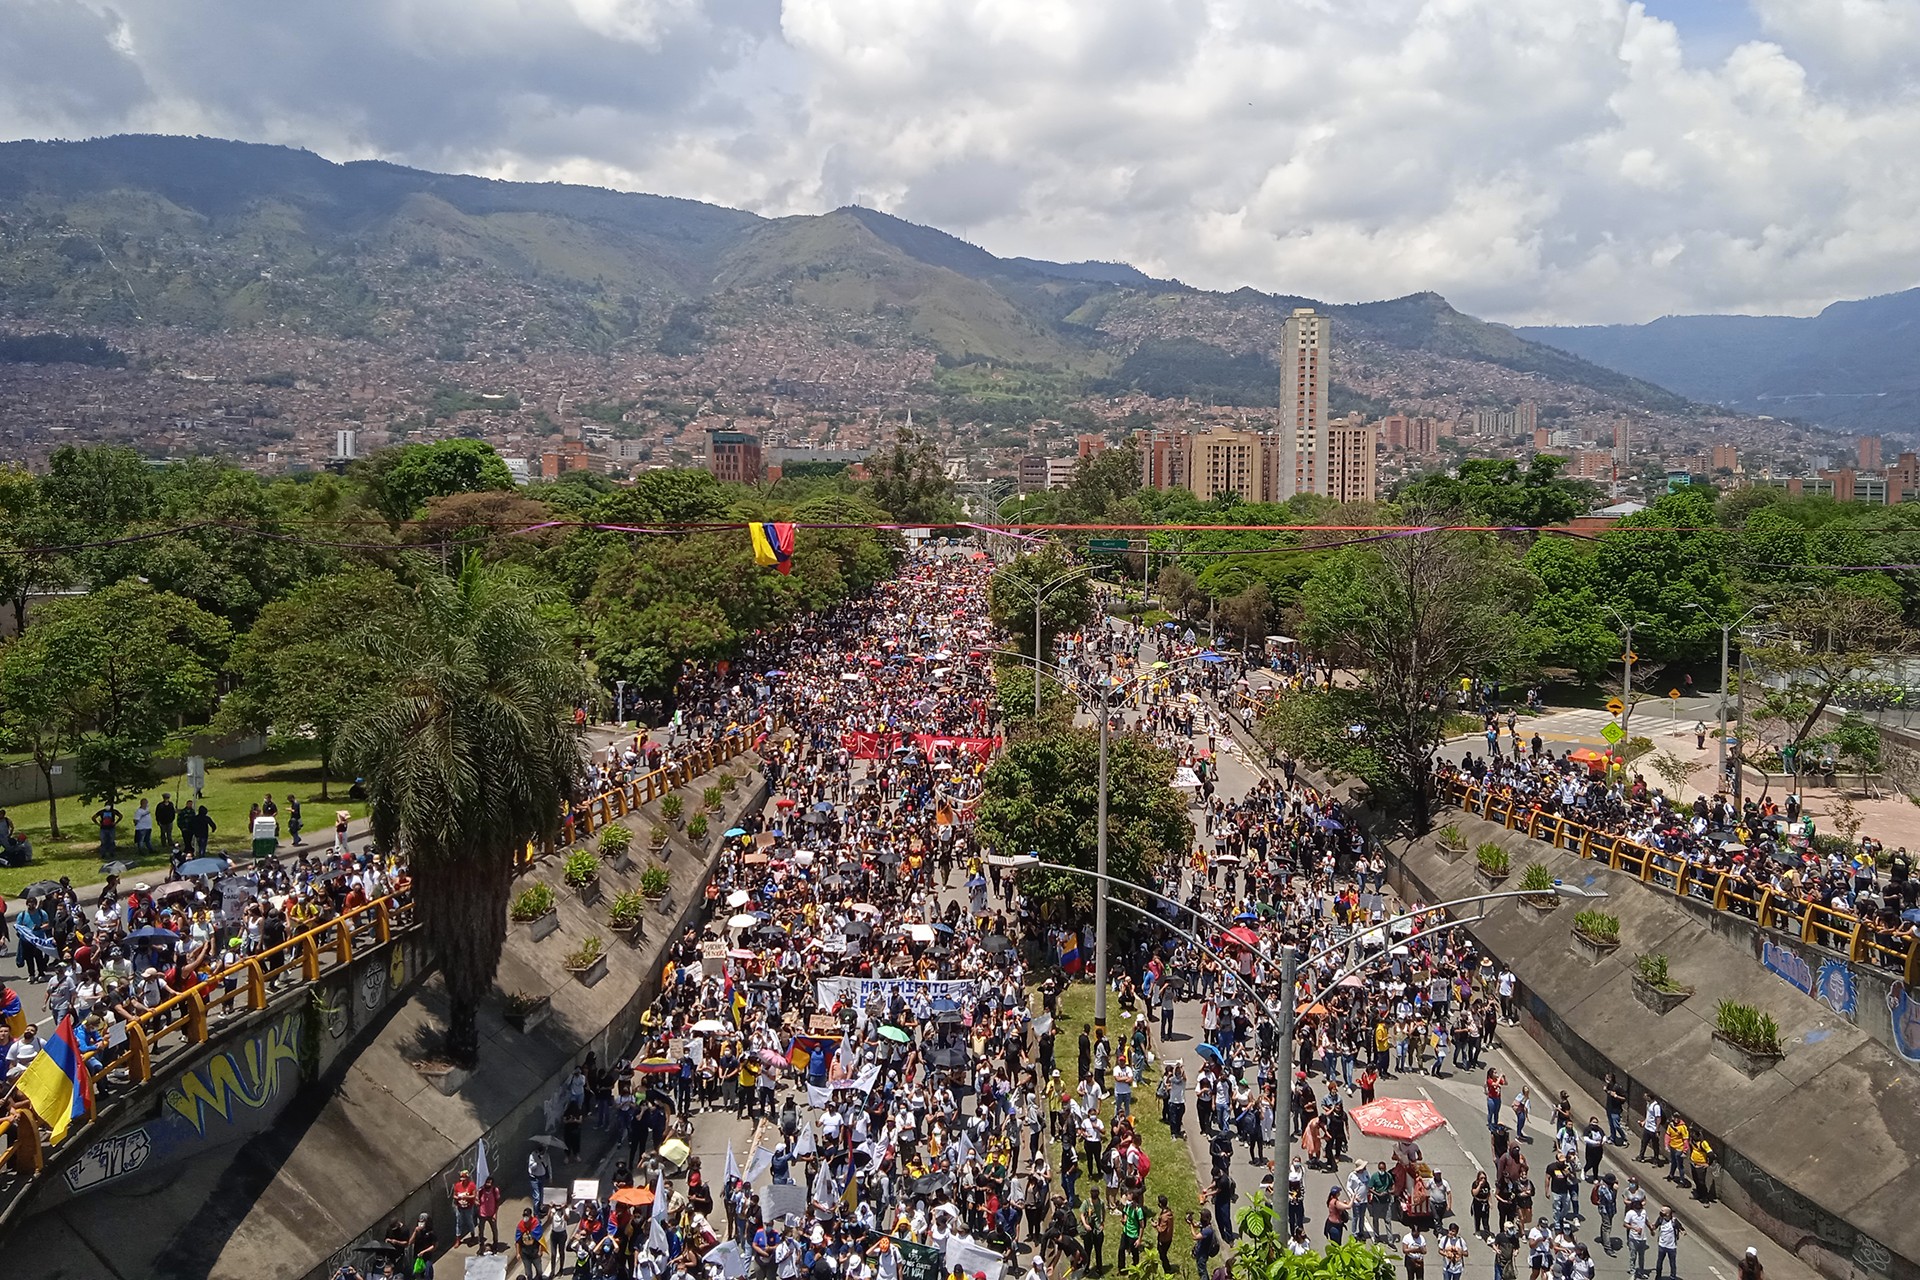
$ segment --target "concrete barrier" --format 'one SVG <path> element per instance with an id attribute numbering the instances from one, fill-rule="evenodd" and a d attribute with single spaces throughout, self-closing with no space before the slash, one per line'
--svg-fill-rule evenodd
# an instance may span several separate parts
<path id="1" fill-rule="evenodd" d="M 664 948 L 700 912 L 720 846 L 717 836 L 697 850 L 678 832 L 665 861 L 672 879 L 673 914 L 648 913 L 638 949 L 613 936 L 601 906 L 588 907 L 559 883 L 560 859 L 542 858 L 527 875 L 555 884 L 560 928 L 538 941 L 524 925 L 512 924 L 496 982 L 497 991 L 549 996 L 552 1014 L 530 1033 L 514 1030 L 504 1019 L 501 994 L 482 1005 L 480 1067 L 445 1094 L 416 1064 L 427 1056 L 447 1013 L 444 988 L 436 975 L 412 981 L 429 957 L 407 952 L 407 989 L 400 991 L 389 969 L 381 1005 L 357 1023 L 373 973 L 348 974 L 318 996 L 298 1038 L 270 1023 L 207 1060 L 199 1083 L 167 1091 L 155 1104 L 165 1114 L 197 1113 L 222 1079 L 234 1124 L 213 1116 L 200 1142 L 180 1147 L 181 1158 L 125 1175 L 93 1179 L 79 1194 L 41 1204 L 7 1247 L 16 1274 L 53 1280 L 195 1275 L 271 1280 L 329 1277 L 358 1241 L 381 1238 L 389 1218 L 431 1212 L 443 1240 L 451 1234 L 449 1187 L 484 1135 L 509 1206 L 524 1200 L 528 1139 L 557 1131 L 566 1078 L 588 1049 L 611 1061 L 627 1049 L 657 988 Z M 577 982 L 560 959 L 593 934 L 608 940 L 609 974 L 591 988 Z M 716 831 L 765 804 L 768 795 L 757 756 L 738 756 L 749 776 L 714 821 Z M 608 893 L 635 886 L 653 859 L 638 848 L 629 872 L 604 871 Z M 313 1071 L 292 1088 L 284 1062 L 291 1051 L 313 1055 Z M 234 1101 L 262 1079 L 273 1087 L 258 1109 Z M 339 1038 L 330 1032 L 343 1002 L 350 1022 Z"/>
<path id="2" fill-rule="evenodd" d="M 1920 1217 L 1910 1211 L 1920 1180 L 1912 1154 L 1920 1151 L 1920 1056 L 1899 1051 L 1894 1028 L 1920 1021 L 1902 991 L 1895 997 L 1881 974 L 1850 972 L 1823 978 L 1794 943 L 1726 913 L 1703 913 L 1685 899 L 1649 887 L 1631 875 L 1468 814 L 1448 814 L 1471 848 L 1489 840 L 1508 850 L 1516 870 L 1535 861 L 1566 882 L 1603 888 L 1613 899 L 1603 907 L 1621 921 L 1622 946 L 1596 965 L 1573 952 L 1569 940 L 1575 907 L 1566 903 L 1544 917 L 1513 900 L 1488 905 L 1486 920 L 1470 929 L 1477 943 L 1520 978 L 1522 1024 L 1584 1088 L 1595 1095 L 1610 1070 L 1627 1083 L 1630 1112 L 1640 1114 L 1650 1093 L 1710 1135 L 1724 1163 L 1717 1182 L 1722 1198 L 1767 1235 L 1827 1275 L 1851 1280 L 1920 1278 Z M 1753 1004 L 1779 1021 L 1787 1055 L 1753 1080 L 1712 1052 L 1714 1008 L 1722 998 Z M 1394 885 L 1409 901 L 1440 901 L 1484 892 L 1471 857 L 1449 862 L 1429 838 L 1395 844 Z M 1666 954 L 1674 980 L 1696 989 L 1678 1008 L 1661 1017 L 1638 1003 L 1631 988 L 1634 960 L 1647 951 Z M 1883 1041 L 1861 1002 L 1884 993 L 1896 1006 Z M 1852 983 L 1852 1009 L 1837 994 Z"/>

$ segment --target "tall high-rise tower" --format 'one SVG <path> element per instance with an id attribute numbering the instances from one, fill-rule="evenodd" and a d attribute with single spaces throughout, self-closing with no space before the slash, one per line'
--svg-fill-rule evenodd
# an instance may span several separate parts
<path id="1" fill-rule="evenodd" d="M 1273 500 L 1283 501 L 1299 493 L 1325 493 L 1327 486 L 1323 473 L 1327 456 L 1328 404 L 1328 381 L 1330 374 L 1330 319 L 1309 308 L 1296 308 L 1284 323 L 1278 362 L 1280 367 L 1279 463 Z"/>

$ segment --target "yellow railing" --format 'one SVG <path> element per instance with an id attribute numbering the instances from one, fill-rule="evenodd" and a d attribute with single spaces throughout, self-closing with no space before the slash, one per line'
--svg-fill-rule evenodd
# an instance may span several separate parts
<path id="1" fill-rule="evenodd" d="M 95 1078 L 107 1076 L 117 1091 L 152 1081 L 155 1060 L 173 1049 L 206 1043 L 214 1033 L 209 1015 L 265 1009 L 277 980 L 291 977 L 296 986 L 305 986 L 351 961 L 358 950 L 383 944 L 413 924 L 413 905 L 390 895 L 368 902 L 210 976 L 126 1022 L 127 1042 L 118 1055 L 107 1059 L 104 1046 L 90 1055 L 104 1063 Z M 16 1109 L 0 1122 L 0 1138 L 8 1142 L 9 1162 L 22 1173 L 37 1171 L 49 1150 L 34 1125 L 19 1123 L 24 1113 Z M 73 1129 L 60 1145 L 70 1143 L 81 1130 Z"/>
<path id="2" fill-rule="evenodd" d="M 773 733 L 781 724 L 776 716 L 736 728 L 714 743 L 698 748 L 674 763 L 649 772 L 597 795 L 564 818 L 557 844 L 564 848 L 671 792 L 675 788 L 730 761 L 747 751 L 762 733 Z M 530 864 L 534 852 L 530 848 L 523 856 L 519 870 Z"/>
<path id="3" fill-rule="evenodd" d="M 1467 811 L 1631 875 L 1648 886 L 1710 906 L 1714 911 L 1738 913 L 1762 926 L 1795 935 L 1804 942 L 1835 952 L 1851 961 L 1899 971 L 1910 988 L 1920 982 L 1920 937 L 1895 938 L 1892 942 L 1883 941 L 1870 923 L 1859 915 L 1762 887 L 1746 890 L 1727 871 L 1696 866 L 1683 857 L 1637 844 L 1627 838 L 1540 810 L 1524 798 L 1450 779 L 1440 780 L 1440 797 Z"/>

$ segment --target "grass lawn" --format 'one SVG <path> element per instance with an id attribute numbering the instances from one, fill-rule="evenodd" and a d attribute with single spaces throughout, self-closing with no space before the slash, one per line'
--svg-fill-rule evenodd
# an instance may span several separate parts
<path id="1" fill-rule="evenodd" d="M 1147 1176 L 1146 1255 L 1155 1260 L 1151 1221 L 1157 1210 L 1157 1195 L 1165 1195 L 1176 1219 L 1174 1245 L 1169 1254 L 1177 1264 L 1191 1253 L 1191 1241 L 1185 1223 L 1185 1215 L 1199 1211 L 1202 1189 L 1192 1156 L 1185 1140 L 1174 1136 L 1161 1121 L 1159 1101 L 1154 1095 L 1159 1079 L 1158 1063 L 1134 1082 L 1134 1111 L 1136 1129 L 1152 1166 Z M 1078 981 L 1061 992 L 1055 1060 L 1067 1064 L 1063 1075 L 1071 1073 L 1079 1028 L 1092 1025 L 1094 990 L 1092 984 Z M 1115 1000 L 1109 1003 L 1110 1032 L 1114 1038 L 1131 1037 L 1133 1023 L 1122 1015 Z M 1108 1229 L 1106 1254 L 1111 1268 L 1120 1233 L 1117 1221 Z M 1111 1122 L 1112 1103 L 1102 1103 L 1102 1117 Z M 1192 1123 L 1191 1100 L 1187 1120 Z"/>
<path id="2" fill-rule="evenodd" d="M 363 818 L 367 807 L 345 800 L 352 779 L 330 779 L 331 800 L 321 801 L 319 760 L 296 747 L 267 754 L 228 766 L 208 768 L 203 798 L 217 827 L 209 842 L 209 852 L 250 853 L 250 838 L 247 826 L 248 808 L 270 792 L 281 807 L 282 848 L 287 847 L 287 798 L 297 793 L 303 808 L 303 839 L 310 843 L 330 843 L 335 810 L 344 808 Z M 88 817 L 98 806 L 71 795 L 57 801 L 64 840 L 50 840 L 45 800 L 11 807 L 7 814 L 33 843 L 35 859 L 28 867 L 0 868 L 0 892 L 12 897 L 32 881 L 70 876 L 77 887 L 100 882 L 98 833 Z M 157 806 L 162 793 L 172 793 L 177 803 L 186 789 L 184 776 L 164 777 L 159 786 L 124 800 L 115 859 L 134 863 L 136 870 L 122 878 L 128 883 L 142 878 L 140 871 L 166 866 L 164 854 L 136 860 L 132 855 L 132 815 L 142 794 Z"/>

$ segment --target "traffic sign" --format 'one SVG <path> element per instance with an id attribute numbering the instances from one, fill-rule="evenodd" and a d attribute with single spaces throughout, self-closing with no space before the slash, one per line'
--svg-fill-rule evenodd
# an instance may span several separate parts
<path id="1" fill-rule="evenodd" d="M 1617 745 L 1627 734 L 1617 722 L 1609 722 L 1601 729 L 1601 735 L 1606 742 L 1611 745 Z"/>
<path id="2" fill-rule="evenodd" d="M 1670 690 L 1668 695 L 1670 699 L 1678 700 L 1681 696 L 1681 689 L 1675 688 Z"/>
<path id="3" fill-rule="evenodd" d="M 1625 705 L 1619 697 L 1609 698 L 1606 704 L 1606 708 L 1608 712 L 1615 715 L 1619 715 L 1625 709 Z"/>
<path id="4" fill-rule="evenodd" d="M 1091 552 L 1124 552 L 1130 550 L 1129 539 L 1091 539 L 1088 545 Z"/>
<path id="5" fill-rule="evenodd" d="M 1637 662 L 1637 653 L 1633 651 L 1629 651 L 1622 656 L 1624 661 L 1630 664 Z"/>

